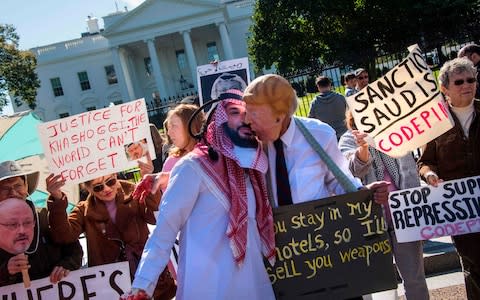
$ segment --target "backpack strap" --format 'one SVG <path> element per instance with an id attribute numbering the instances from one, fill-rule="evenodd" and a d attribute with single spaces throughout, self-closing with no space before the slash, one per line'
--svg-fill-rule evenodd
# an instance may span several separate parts
<path id="1" fill-rule="evenodd" d="M 299 119 L 294 117 L 293 119 L 297 125 L 307 141 L 310 145 L 320 157 L 327 166 L 329 170 L 330 170 L 347 193 L 354 192 L 358 190 L 348 177 L 340 169 L 336 164 L 315 139 L 305 126 Z"/>

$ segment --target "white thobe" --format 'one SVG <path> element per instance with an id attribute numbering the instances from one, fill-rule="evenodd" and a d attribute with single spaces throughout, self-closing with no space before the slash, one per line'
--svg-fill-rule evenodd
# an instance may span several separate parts
<path id="1" fill-rule="evenodd" d="M 163 196 L 155 229 L 146 244 L 132 287 L 143 289 L 152 296 L 157 280 L 169 259 L 171 250 L 178 232 L 181 231 L 179 250 L 177 299 L 275 299 L 270 281 L 264 266 L 261 250 L 261 242 L 255 219 L 255 198 L 251 182 L 247 179 L 248 213 L 248 229 L 246 255 L 243 263 L 239 268 L 235 263 L 226 233 L 229 217 L 230 203 L 213 183 L 194 158 L 187 156 L 176 164 L 172 171 L 167 190 Z"/>
<path id="2" fill-rule="evenodd" d="M 317 153 L 310 145 L 293 120 L 297 117 L 292 117 L 289 126 L 284 134 L 280 138 L 283 143 L 286 166 L 288 171 L 293 203 L 298 203 L 325 198 L 330 196 L 344 194 L 345 191 L 333 174 Z M 362 185 L 359 179 L 355 178 L 350 172 L 348 162 L 339 149 L 336 136 L 334 129 L 327 124 L 318 120 L 309 118 L 300 118 L 303 123 L 315 139 L 341 170 L 343 171 L 356 187 L 361 187 Z M 275 162 L 276 152 L 273 143 L 267 143 L 269 163 L 269 169 L 273 196 L 275 204 L 278 205 L 278 201 L 276 187 L 276 166 Z"/>

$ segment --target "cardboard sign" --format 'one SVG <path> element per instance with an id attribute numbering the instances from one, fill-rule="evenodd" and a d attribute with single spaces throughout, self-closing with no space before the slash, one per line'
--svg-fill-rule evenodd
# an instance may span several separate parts
<path id="1" fill-rule="evenodd" d="M 152 139 L 150 133 L 148 116 L 144 99 L 139 99 L 134 101 L 107 108 L 91 111 L 68 117 L 40 124 L 38 128 L 40 138 L 50 171 L 55 174 L 61 174 L 66 181 L 72 183 L 79 183 L 137 166 L 137 159 L 146 159 L 147 151 L 154 160 L 155 153 Z"/>
<path id="2" fill-rule="evenodd" d="M 369 134 L 371 140 L 370 145 L 392 157 L 401 157 L 427 143 L 453 127 L 453 121 L 446 108 L 436 81 L 423 56 L 418 45 L 409 47 L 410 54 L 405 59 L 386 74 L 357 93 L 347 98 L 348 105 L 352 112 L 357 128 Z"/>
<path id="3" fill-rule="evenodd" d="M 372 201 L 371 191 L 364 190 L 357 192 L 304 203 L 274 208 L 274 226 L 276 237 L 276 264 L 272 268 L 267 261 L 266 266 L 277 299 L 344 299 L 384 290 L 392 289 L 397 287 L 392 258 L 392 246 L 388 237 L 381 207 Z"/>
<path id="4" fill-rule="evenodd" d="M 398 242 L 406 242 L 431 239 L 444 236 L 459 235 L 475 232 L 480 232 L 480 176 L 477 176 L 440 183 L 438 187 L 426 186 L 392 192 L 389 196 L 389 204 L 396 235 Z"/>
<path id="5" fill-rule="evenodd" d="M 5 300 L 18 300 L 22 299 L 27 300 L 68 300 L 99 299 L 119 299 L 120 295 L 130 291 L 131 287 L 130 274 L 128 262 L 123 262 L 119 263 L 109 264 L 90 268 L 81 269 L 70 272 L 68 276 L 56 284 L 51 284 L 49 277 L 32 281 L 30 288 L 25 288 L 23 283 L 8 286 L 0 287 L 0 299 Z"/>
<path id="6" fill-rule="evenodd" d="M 244 90 L 250 81 L 248 58 L 241 58 L 230 60 L 217 62 L 210 64 L 199 66 L 197 68 L 197 78 L 199 90 L 199 96 L 201 104 L 213 99 L 217 99 L 220 94 L 230 89 Z"/>

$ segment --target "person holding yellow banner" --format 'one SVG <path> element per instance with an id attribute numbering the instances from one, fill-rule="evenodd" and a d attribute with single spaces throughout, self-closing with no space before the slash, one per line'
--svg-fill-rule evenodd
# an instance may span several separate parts
<path id="1" fill-rule="evenodd" d="M 451 180 L 480 175 L 480 102 L 475 97 L 477 83 L 476 78 L 477 71 L 472 62 L 465 58 L 458 58 L 446 62 L 440 70 L 438 79 L 441 91 L 446 97 L 448 109 L 454 121 L 454 127 L 430 142 L 426 145 L 419 159 L 418 164 L 420 174 L 428 184 L 435 186 L 444 180 Z M 457 251 L 461 259 L 465 278 L 465 285 L 468 299 L 480 299 L 480 233 L 473 233 L 452 237 Z"/>

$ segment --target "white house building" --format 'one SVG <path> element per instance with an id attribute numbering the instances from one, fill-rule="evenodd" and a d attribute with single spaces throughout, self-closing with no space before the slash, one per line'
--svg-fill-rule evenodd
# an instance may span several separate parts
<path id="1" fill-rule="evenodd" d="M 103 17 L 105 29 L 100 29 L 96 18 L 87 18 L 89 32 L 82 34 L 81 38 L 30 49 L 37 57 L 37 71 L 41 84 L 37 94 L 35 111 L 40 118 L 47 121 L 107 106 L 111 103 L 121 103 L 144 97 L 147 102 L 159 102 L 197 92 L 196 67 L 216 60 L 225 60 L 247 56 L 247 40 L 254 1 L 196 0 L 147 0 L 132 11 L 117 12 Z M 27 109 L 26 105 L 14 100 L 13 105 L 15 112 Z"/>

